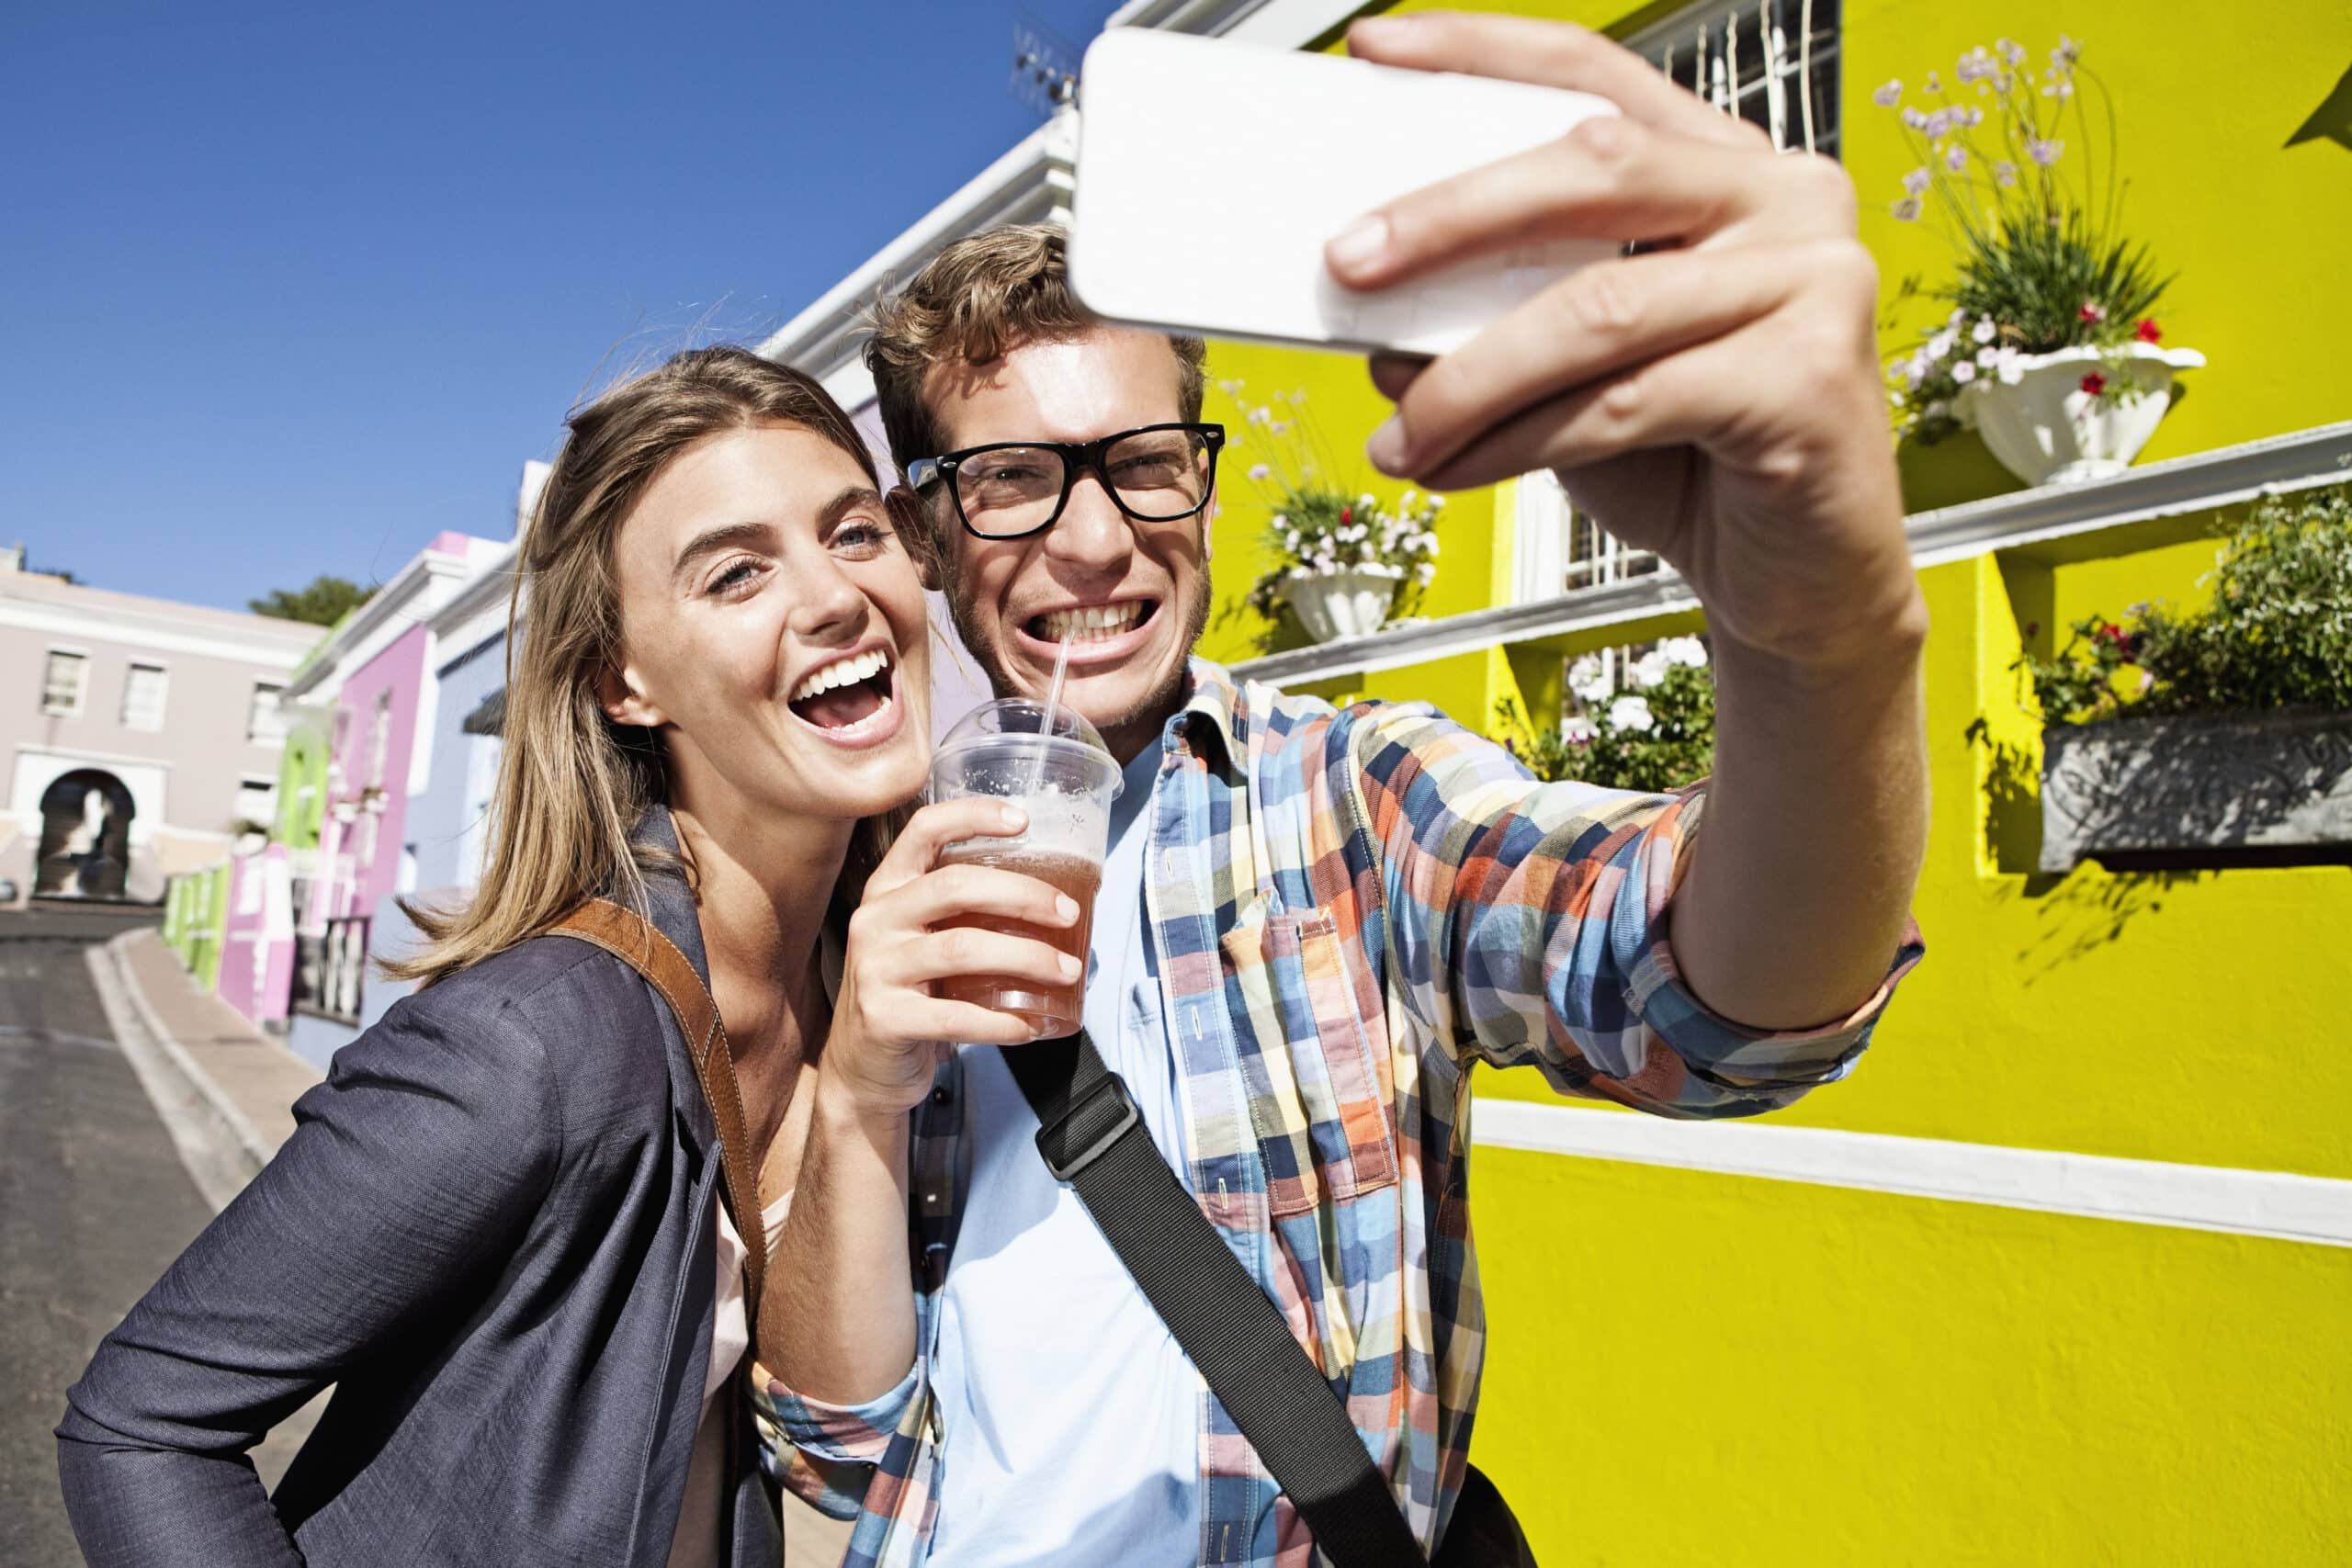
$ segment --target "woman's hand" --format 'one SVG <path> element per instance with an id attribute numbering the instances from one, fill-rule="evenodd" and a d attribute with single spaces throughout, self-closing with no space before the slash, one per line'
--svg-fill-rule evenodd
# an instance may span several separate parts
<path id="1" fill-rule="evenodd" d="M 820 1065 L 828 1094 L 846 1095 L 861 1115 L 901 1117 L 922 1100 L 953 1042 L 1014 1044 L 1034 1039 L 1035 1030 L 1023 1017 L 933 995 L 933 981 L 978 974 L 1000 976 L 1042 990 L 1066 987 L 1082 974 L 1082 961 L 1038 940 L 956 923 L 962 920 L 1015 921 L 1047 930 L 1071 928 L 1081 913 L 1076 901 L 1036 878 L 995 867 L 937 864 L 945 845 L 967 839 L 1017 835 L 1027 822 L 1020 808 L 992 799 L 970 798 L 929 805 L 915 814 L 871 877 L 849 928 L 843 976 Z"/>

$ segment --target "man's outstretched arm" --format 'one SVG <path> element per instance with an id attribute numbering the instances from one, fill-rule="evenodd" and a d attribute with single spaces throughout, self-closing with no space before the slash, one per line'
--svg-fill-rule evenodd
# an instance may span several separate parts
<path id="1" fill-rule="evenodd" d="M 1556 141 L 1396 201 L 1332 241 L 1330 268 L 1350 287 L 1380 288 L 1468 256 L 1564 236 L 1651 242 L 1646 253 L 1591 265 L 1556 283 L 1458 350 L 1431 362 L 1375 361 L 1374 378 L 1399 406 L 1367 447 L 1379 468 L 1445 490 L 1552 467 L 1577 505 L 1626 542 L 1654 549 L 1685 577 L 1706 609 L 1718 650 L 1718 770 L 1669 922 L 1672 954 L 1686 986 L 1715 1013 L 1758 1029 L 1803 1028 L 1848 1015 L 1873 994 L 1892 964 L 1924 851 L 1927 805 L 1918 671 L 1926 615 L 1909 560 L 1875 350 L 1876 267 L 1855 236 L 1855 196 L 1846 174 L 1826 158 L 1776 153 L 1758 129 L 1715 111 L 1610 40 L 1577 27 L 1503 17 L 1430 13 L 1356 23 L 1351 51 L 1394 65 L 1480 74 L 1597 92 L 1620 105 L 1623 118 L 1589 119 Z"/>

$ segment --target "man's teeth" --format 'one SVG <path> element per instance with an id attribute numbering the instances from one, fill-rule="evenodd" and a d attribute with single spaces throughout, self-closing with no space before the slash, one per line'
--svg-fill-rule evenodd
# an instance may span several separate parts
<path id="1" fill-rule="evenodd" d="M 1145 605 L 1138 600 L 1114 604 L 1053 612 L 1041 616 L 1046 640 L 1055 642 L 1103 640 L 1122 634 L 1139 621 Z"/>
<path id="2" fill-rule="evenodd" d="M 889 660 L 886 650 L 876 649 L 857 656 L 835 661 L 809 673 L 792 692 L 789 701 L 803 701 L 832 689 L 869 679 L 888 667 Z"/>

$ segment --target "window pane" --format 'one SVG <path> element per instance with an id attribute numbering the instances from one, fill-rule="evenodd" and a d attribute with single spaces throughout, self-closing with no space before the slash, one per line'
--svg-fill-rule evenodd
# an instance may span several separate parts
<path id="1" fill-rule="evenodd" d="M 129 668 L 125 682 L 121 721 L 127 728 L 156 731 L 164 727 L 168 675 L 162 666 L 133 662 Z"/>
<path id="2" fill-rule="evenodd" d="M 279 700 L 282 687 L 277 684 L 257 682 L 253 689 L 248 719 L 248 740 L 256 743 L 276 745 L 282 742 L 284 735 L 283 720 L 279 711 Z"/>
<path id="3" fill-rule="evenodd" d="M 51 714 L 72 714 L 80 711 L 86 666 L 85 655 L 52 649 L 47 656 L 41 698 L 42 712 Z"/>

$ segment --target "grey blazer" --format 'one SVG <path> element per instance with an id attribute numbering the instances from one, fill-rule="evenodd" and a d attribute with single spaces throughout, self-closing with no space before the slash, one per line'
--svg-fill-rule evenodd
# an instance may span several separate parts
<path id="1" fill-rule="evenodd" d="M 700 1412 L 715 1309 L 715 1198 L 722 1184 L 712 1122 L 671 1012 L 621 961 L 576 940 L 542 937 L 406 998 L 335 1057 L 329 1078 L 297 1102 L 294 1135 L 100 1346 L 57 1431 L 65 1502 L 85 1557 L 96 1565 L 393 1564 L 664 1564 Z M 734 1399 L 722 1562 L 772 1568 L 782 1559 L 775 1502 L 761 1473 L 747 1400 Z M 327 1383 L 335 1394 L 273 1498 L 261 1486 L 246 1450 Z M 654 922 L 707 975 L 692 897 L 674 877 L 655 886 Z M 646 837 L 674 845 L 666 813 L 655 813 Z"/>

